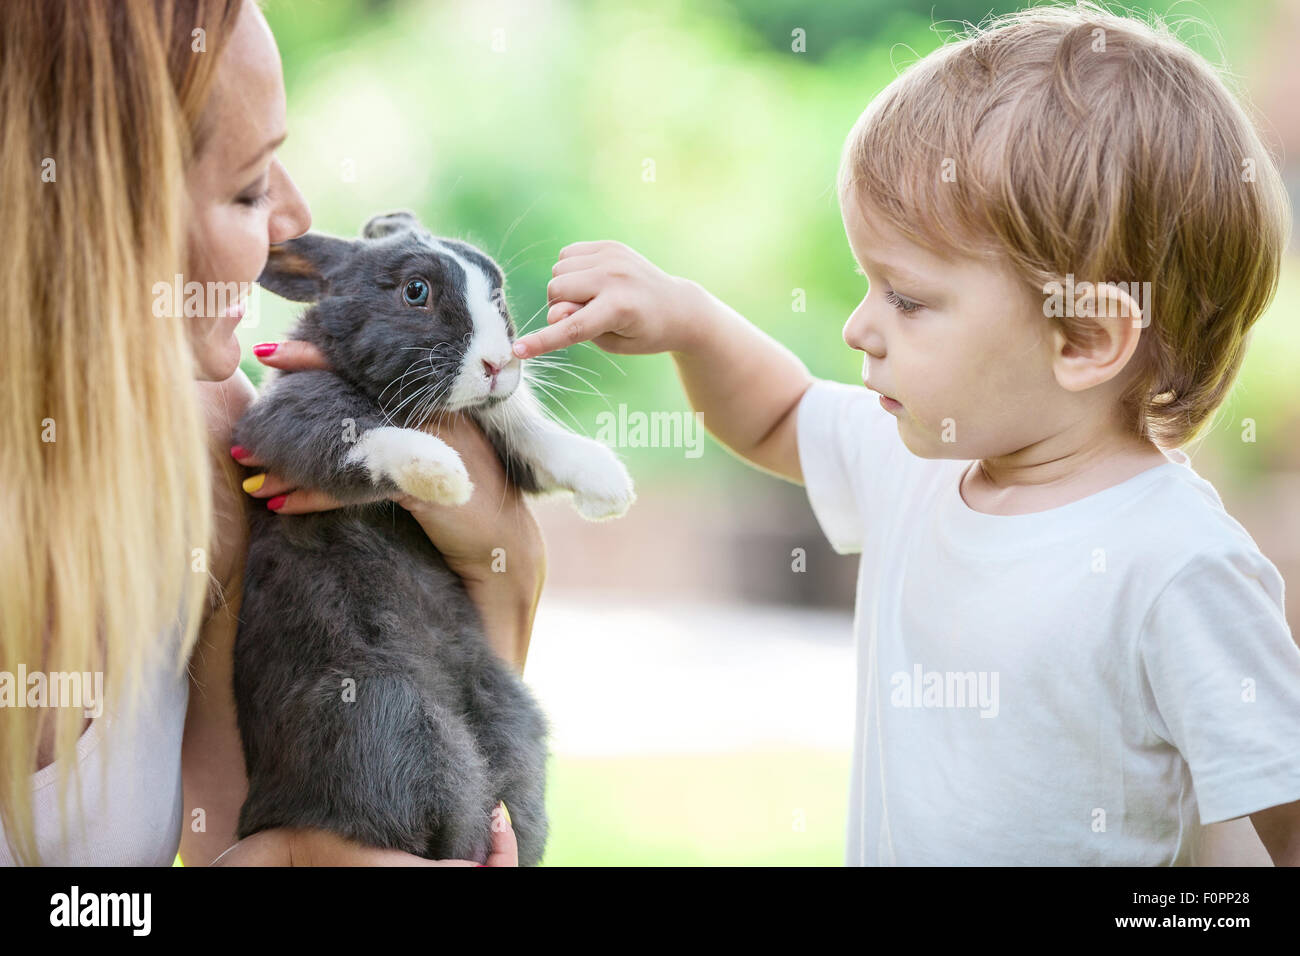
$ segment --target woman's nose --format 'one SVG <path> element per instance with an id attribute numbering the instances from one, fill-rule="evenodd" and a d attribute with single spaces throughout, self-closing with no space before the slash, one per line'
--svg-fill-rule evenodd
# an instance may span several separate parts
<path id="1" fill-rule="evenodd" d="M 279 192 L 281 200 L 269 218 L 269 242 L 273 244 L 286 241 L 302 235 L 307 232 L 311 224 L 311 211 L 305 199 L 290 176 L 277 161 L 278 173 L 281 180 Z"/>

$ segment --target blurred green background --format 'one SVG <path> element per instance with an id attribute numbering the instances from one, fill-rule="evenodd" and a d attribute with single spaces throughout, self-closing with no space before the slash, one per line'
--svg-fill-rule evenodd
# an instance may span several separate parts
<path id="1" fill-rule="evenodd" d="M 1020 6 L 971 0 L 887 0 L 810 4 L 790 0 L 663 2 L 643 10 L 626 3 L 403 0 L 264 0 L 285 64 L 290 136 L 279 155 L 313 207 L 315 229 L 351 236 L 375 212 L 409 207 L 436 233 L 474 241 L 506 266 L 512 314 L 526 329 L 541 325 L 546 283 L 559 248 L 579 239 L 616 238 L 671 272 L 694 278 L 793 349 L 818 376 L 857 382 L 861 359 L 840 340 L 841 325 L 863 292 L 842 232 L 833 186 L 840 147 L 856 116 L 902 66 L 932 49 L 962 21 Z M 526 676 L 560 720 L 550 780 L 554 825 L 547 863 L 839 864 L 842 860 L 852 722 L 851 606 L 855 564 L 823 545 L 800 489 L 755 474 L 709 440 L 698 459 L 664 447 L 619 449 L 638 481 L 639 505 L 619 524 L 587 527 L 558 506 L 540 505 L 551 558 Z M 1193 460 L 1287 578 L 1299 580 L 1300 421 L 1295 402 L 1300 353 L 1300 259 L 1292 252 L 1275 306 L 1260 323 L 1239 386 Z M 1285 51 L 1300 40 L 1294 3 L 1206 1 L 1132 5 L 1178 20 L 1182 37 L 1215 62 L 1225 61 L 1265 115 L 1267 136 L 1300 156 L 1292 108 L 1297 77 Z M 603 396 L 569 392 L 557 417 L 595 435 L 598 412 L 614 408 L 688 410 L 667 356 L 606 358 L 592 347 L 574 347 L 564 355 Z M 284 336 L 296 307 L 261 293 L 240 335 L 246 345 Z M 667 604 L 706 608 L 638 632 L 588 608 L 609 600 L 634 615 Z M 791 575 L 791 547 L 807 548 L 808 574 Z M 1241 440 L 1244 418 L 1256 420 L 1256 442 Z M 789 674 L 805 660 L 816 660 L 794 685 Z M 587 385 L 556 371 L 556 380 L 582 391 Z M 808 610 L 774 620 L 771 607 Z M 794 311 L 795 290 L 804 290 L 807 311 Z"/>

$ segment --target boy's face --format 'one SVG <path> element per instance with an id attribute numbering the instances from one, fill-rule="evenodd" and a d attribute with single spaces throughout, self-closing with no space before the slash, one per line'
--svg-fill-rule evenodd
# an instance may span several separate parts
<path id="1" fill-rule="evenodd" d="M 878 213 L 849 196 L 842 210 L 848 239 L 859 268 L 869 280 L 869 291 L 847 321 L 842 335 L 849 346 L 864 353 L 863 383 L 899 403 L 882 402 L 898 420 L 900 436 L 910 451 L 921 457 L 972 460 L 1011 454 L 1068 426 L 1061 400 L 1066 394 L 1052 374 L 1051 320 L 1043 315 L 1043 299 L 1004 269 L 979 259 L 943 259 L 904 238 Z"/>

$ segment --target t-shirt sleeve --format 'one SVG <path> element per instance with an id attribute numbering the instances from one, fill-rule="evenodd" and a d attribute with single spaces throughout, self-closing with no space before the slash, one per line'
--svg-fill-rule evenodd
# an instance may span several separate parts
<path id="1" fill-rule="evenodd" d="M 886 475 L 898 475 L 904 456 L 910 455 L 898 434 L 896 419 L 879 405 L 876 394 L 862 387 L 818 379 L 803 396 L 797 412 L 796 432 L 800 465 L 810 505 L 826 538 L 837 553 L 848 554 L 862 552 L 865 533 L 873 524 L 872 509 L 885 506 L 889 498 L 883 486 Z"/>
<path id="2" fill-rule="evenodd" d="M 1139 651 L 1150 700 L 1147 717 L 1153 732 L 1177 748 L 1189 767 L 1203 825 L 1234 818 L 1300 799 L 1300 652 L 1285 621 L 1282 577 L 1262 553 L 1243 549 L 1194 557 L 1163 589 L 1151 609 L 1139 638 Z"/>

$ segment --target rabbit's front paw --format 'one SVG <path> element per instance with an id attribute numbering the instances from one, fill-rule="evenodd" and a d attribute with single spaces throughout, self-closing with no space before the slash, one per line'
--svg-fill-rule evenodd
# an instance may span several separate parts
<path id="1" fill-rule="evenodd" d="M 573 504 L 581 516 L 588 520 L 596 521 L 621 517 L 636 499 L 632 480 L 625 466 L 608 447 L 594 440 L 581 438 L 573 441 L 563 452 L 568 459 L 566 471 L 572 477 L 563 485 L 573 491 Z"/>
<path id="2" fill-rule="evenodd" d="M 349 462 L 358 461 L 365 465 L 374 481 L 390 480 L 402 491 L 424 501 L 447 505 L 463 505 L 472 495 L 473 485 L 458 453 L 439 439 L 422 431 L 393 427 L 379 427 L 365 432 L 355 448 L 346 456 Z"/>

